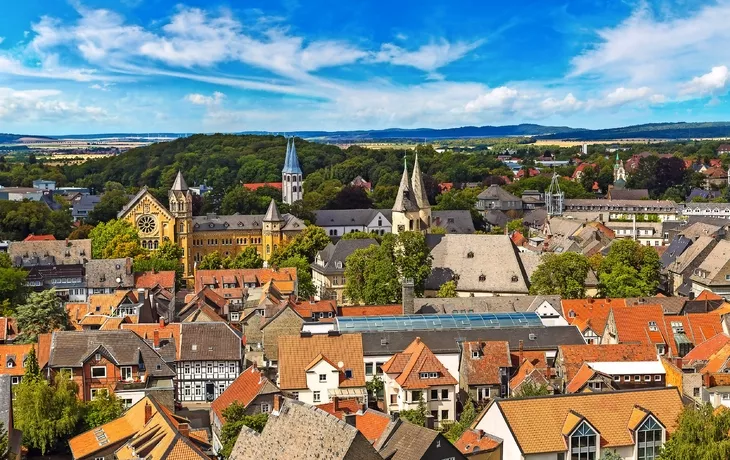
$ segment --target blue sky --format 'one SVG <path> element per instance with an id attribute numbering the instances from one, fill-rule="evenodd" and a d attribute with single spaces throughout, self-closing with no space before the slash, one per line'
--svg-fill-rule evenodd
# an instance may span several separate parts
<path id="1" fill-rule="evenodd" d="M 428 127 L 524 123 L 555 124 L 595 128 L 661 121 L 705 121 L 730 120 L 727 91 L 730 86 L 730 1 L 669 0 L 661 1 L 580 0 L 466 1 L 407 0 L 345 2 L 330 0 L 205 1 L 135 0 L 7 0 L 0 3 L 0 132 L 47 134 L 115 132 L 173 132 L 333 130 Z"/>

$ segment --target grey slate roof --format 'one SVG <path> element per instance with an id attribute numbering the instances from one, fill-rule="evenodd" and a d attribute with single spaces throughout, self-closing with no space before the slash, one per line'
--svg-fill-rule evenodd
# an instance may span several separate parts
<path id="1" fill-rule="evenodd" d="M 545 301 L 549 302 L 557 311 L 561 312 L 561 296 L 540 296 L 526 295 L 524 296 L 502 296 L 480 297 L 434 298 L 418 298 L 414 299 L 415 312 L 419 314 L 449 314 L 457 312 L 494 313 L 521 312 L 533 312 Z"/>
<path id="2" fill-rule="evenodd" d="M 80 240 L 36 241 L 9 242 L 8 252 L 14 264 L 19 266 L 48 265 L 83 264 L 92 257 L 91 246 L 91 239 L 82 239 Z"/>
<path id="3" fill-rule="evenodd" d="M 72 217 L 87 217 L 88 215 L 95 207 L 101 200 L 101 196 L 95 195 L 82 195 L 78 200 L 73 203 L 72 208 Z"/>
<path id="4" fill-rule="evenodd" d="M 212 214 L 204 216 L 197 216 L 193 217 L 193 232 L 216 231 L 223 231 L 231 229 L 237 229 L 242 230 L 251 229 L 260 230 L 263 226 L 265 215 L 219 215 Z M 289 230 L 304 229 L 306 226 L 304 222 L 291 214 L 284 214 L 281 219 L 284 221 L 283 230 Z"/>
<path id="5" fill-rule="evenodd" d="M 505 235 L 463 235 L 451 234 L 444 236 L 431 252 L 433 258 L 432 271 L 425 284 L 427 290 L 436 290 L 444 283 L 458 277 L 458 291 L 528 294 L 528 280 L 515 247 L 510 238 Z"/>
<path id="6" fill-rule="evenodd" d="M 368 356 L 387 356 L 404 351 L 409 344 L 418 336 L 433 353 L 456 353 L 460 352 L 459 343 L 466 341 L 508 341 L 511 349 L 518 349 L 521 339 L 525 350 L 557 350 L 558 345 L 579 344 L 585 344 L 585 340 L 576 326 L 552 326 L 535 328 L 500 328 L 475 330 L 413 331 L 383 332 L 370 332 L 362 333 L 363 355 Z"/>
<path id="7" fill-rule="evenodd" d="M 466 458 L 437 431 L 398 419 L 390 422 L 379 439 L 375 442 L 374 446 L 384 458 L 391 460 L 419 460 L 432 457 L 426 455 L 436 439 L 440 437 L 440 446 L 437 452 L 431 452 L 431 455 L 437 455 L 441 458 L 457 459 L 461 460 Z"/>
<path id="8" fill-rule="evenodd" d="M 353 426 L 322 410 L 299 401 L 284 399 L 280 410 L 271 413 L 263 430 L 260 434 L 249 428 L 244 426 L 236 441 L 230 457 L 231 460 L 316 460 L 383 460 L 381 456 L 364 436 Z"/>
<path id="9" fill-rule="evenodd" d="M 392 221 L 392 210 L 387 209 L 353 209 L 349 210 L 319 210 L 314 212 L 315 216 L 315 225 L 322 227 L 341 226 L 366 226 L 375 219 L 378 213 L 382 214 L 388 222 L 383 222 L 385 226 L 390 226 Z"/>
<path id="10" fill-rule="evenodd" d="M 662 306 L 665 314 L 672 315 L 677 315 L 682 313 L 688 299 L 685 297 L 636 297 L 632 298 L 625 298 L 627 305 L 654 305 L 658 304 Z"/>
<path id="11" fill-rule="evenodd" d="M 417 211 L 418 207 L 415 196 L 414 196 L 408 176 L 407 166 L 405 166 L 395 201 L 391 210 L 401 212 Z"/>
<path id="12" fill-rule="evenodd" d="M 611 200 L 645 200 L 649 199 L 649 193 L 647 189 L 619 189 L 615 188 L 610 191 Z"/>
<path id="13" fill-rule="evenodd" d="M 274 199 L 272 199 L 265 215 L 263 221 L 268 222 L 280 222 L 284 220 L 281 215 Z"/>
<path id="14" fill-rule="evenodd" d="M 451 210 L 449 211 L 432 211 L 432 224 L 444 228 L 447 233 L 468 234 L 475 233 L 475 228 L 469 210 Z"/>
<path id="15" fill-rule="evenodd" d="M 503 228 L 508 224 L 509 220 L 508 216 L 501 210 L 491 209 L 485 213 L 484 216 L 486 223 L 492 226 L 498 226 Z"/>
<path id="16" fill-rule="evenodd" d="M 523 221 L 524 224 L 535 228 L 539 228 L 543 226 L 547 217 L 547 212 L 545 208 L 542 208 L 529 211 L 524 214 Z"/>
<path id="17" fill-rule="evenodd" d="M 717 243 L 712 237 L 699 237 L 672 262 L 667 266 L 667 270 L 673 273 L 681 273 L 688 269 L 694 262 L 702 262 L 697 259 L 706 248 Z"/>
<path id="18" fill-rule="evenodd" d="M 521 198 L 517 197 L 501 188 L 500 185 L 492 184 L 485 190 L 480 193 L 476 198 L 480 200 L 503 201 L 522 201 Z"/>
<path id="19" fill-rule="evenodd" d="M 376 245 L 379 243 L 374 239 L 361 239 L 347 240 L 341 239 L 335 244 L 330 243 L 324 250 L 318 252 L 318 258 L 321 258 L 323 265 L 320 265 L 316 262 L 311 265 L 312 269 L 320 273 L 327 275 L 344 273 L 345 262 L 346 258 L 356 250 L 366 248 L 374 244 Z"/>
<path id="20" fill-rule="evenodd" d="M 674 237 L 666 250 L 661 257 L 662 268 L 667 269 L 688 247 L 692 244 L 692 240 L 680 234 Z"/>
<path id="21" fill-rule="evenodd" d="M 215 322 L 198 322 L 194 323 L 181 323 L 179 361 L 208 360 L 241 360 L 243 356 L 241 338 L 227 323 Z"/>
<path id="22" fill-rule="evenodd" d="M 119 258 L 117 259 L 93 259 L 88 261 L 85 266 L 87 286 L 91 288 L 134 288 L 134 274 L 132 268 L 132 258 Z"/>
<path id="23" fill-rule="evenodd" d="M 141 357 L 149 374 L 154 377 L 171 377 L 175 375 L 173 370 L 168 366 L 159 354 L 134 332 L 129 330 L 116 330 L 112 331 L 57 331 L 53 333 L 51 340 L 51 347 L 48 365 L 53 368 L 74 367 L 81 367 L 83 363 L 96 353 L 100 353 L 107 358 L 118 365 L 135 365 L 139 363 Z"/>
<path id="24" fill-rule="evenodd" d="M 181 171 L 179 170 L 177 174 L 174 182 L 171 188 L 172 191 L 186 191 L 188 190 L 188 186 L 183 176 Z"/>

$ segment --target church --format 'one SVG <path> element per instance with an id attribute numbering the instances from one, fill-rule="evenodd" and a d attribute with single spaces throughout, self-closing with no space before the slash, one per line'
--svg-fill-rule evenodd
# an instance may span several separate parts
<path id="1" fill-rule="evenodd" d="M 216 251 L 223 257 L 234 257 L 248 247 L 255 247 L 262 258 L 267 262 L 276 249 L 305 229 L 305 222 L 290 214 L 281 214 L 272 199 L 265 215 L 220 215 L 192 216 L 192 194 L 181 172 L 179 172 L 168 194 L 169 206 L 165 207 L 144 187 L 122 208 L 117 217 L 131 223 L 138 231 L 142 247 L 146 249 L 155 250 L 166 240 L 173 241 L 183 249 L 183 269 L 185 278 L 192 279 L 196 265 L 207 255 Z M 293 139 L 287 145 L 287 153 L 282 175 L 282 202 L 292 203 L 303 198 L 303 176 Z"/>

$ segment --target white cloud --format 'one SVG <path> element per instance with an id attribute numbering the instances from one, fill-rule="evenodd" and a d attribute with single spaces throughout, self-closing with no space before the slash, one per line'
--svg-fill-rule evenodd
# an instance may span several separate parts
<path id="1" fill-rule="evenodd" d="M 39 66 L 28 66 L 23 64 L 19 60 L 7 55 L 0 54 L 0 74 L 6 74 L 19 76 L 45 79 L 64 80 L 69 80 L 83 82 L 115 79 L 106 75 L 97 74 L 96 70 L 81 68 L 69 68 L 61 66 L 58 61 L 58 55 L 54 54 L 48 54 L 41 62 Z"/>
<path id="2" fill-rule="evenodd" d="M 558 113 L 571 113 L 583 108 L 584 104 L 580 101 L 571 93 L 569 93 L 562 99 L 557 99 L 554 97 L 548 97 L 540 102 L 540 107 L 544 112 L 549 114 Z"/>
<path id="3" fill-rule="evenodd" d="M 409 51 L 397 45 L 391 43 L 383 44 L 379 52 L 375 53 L 373 58 L 375 62 L 386 62 L 394 65 L 407 66 L 413 67 L 426 72 L 433 72 L 451 63 L 464 57 L 465 55 L 483 44 L 483 40 L 479 40 L 472 42 L 458 42 L 452 43 L 442 39 L 439 43 L 432 43 L 424 45 L 414 51 Z"/>
<path id="4" fill-rule="evenodd" d="M 0 86 L 0 119 L 9 122 L 45 121 L 54 120 L 58 121 L 65 120 L 69 117 L 73 117 L 78 120 L 105 120 L 108 116 L 104 109 L 96 106 L 84 105 L 76 101 L 63 99 L 60 91 L 53 89 L 29 90 L 17 90 Z"/>
<path id="5" fill-rule="evenodd" d="M 730 82 L 730 72 L 725 65 L 712 68 L 710 72 L 694 78 L 690 81 L 684 84 L 679 93 L 683 95 L 702 96 L 706 96 L 710 95 L 714 96 L 726 93 L 728 85 Z"/>
<path id="6" fill-rule="evenodd" d="M 589 106 L 599 108 L 613 108 L 632 103 L 649 103 L 654 104 L 663 103 L 666 99 L 664 95 L 655 93 L 650 87 L 646 87 L 633 88 L 619 87 L 604 95 L 602 98 L 589 101 Z"/>
<path id="7" fill-rule="evenodd" d="M 225 98 L 225 94 L 215 91 L 212 96 L 206 96 L 202 94 L 196 93 L 189 94 L 184 97 L 189 102 L 196 105 L 211 106 L 215 106 L 220 105 Z"/>
<path id="8" fill-rule="evenodd" d="M 463 107 L 466 112 L 480 112 L 484 110 L 489 110 L 504 109 L 511 106 L 512 103 L 517 99 L 519 92 L 515 89 L 504 86 L 492 89 L 480 95 L 476 98 L 470 101 Z"/>

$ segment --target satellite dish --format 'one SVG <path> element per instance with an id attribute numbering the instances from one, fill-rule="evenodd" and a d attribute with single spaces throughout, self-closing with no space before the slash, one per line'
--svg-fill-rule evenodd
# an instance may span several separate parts
<path id="1" fill-rule="evenodd" d="M 340 360 L 337 364 L 339 368 L 343 368 L 344 367 L 344 363 L 341 361 Z"/>

